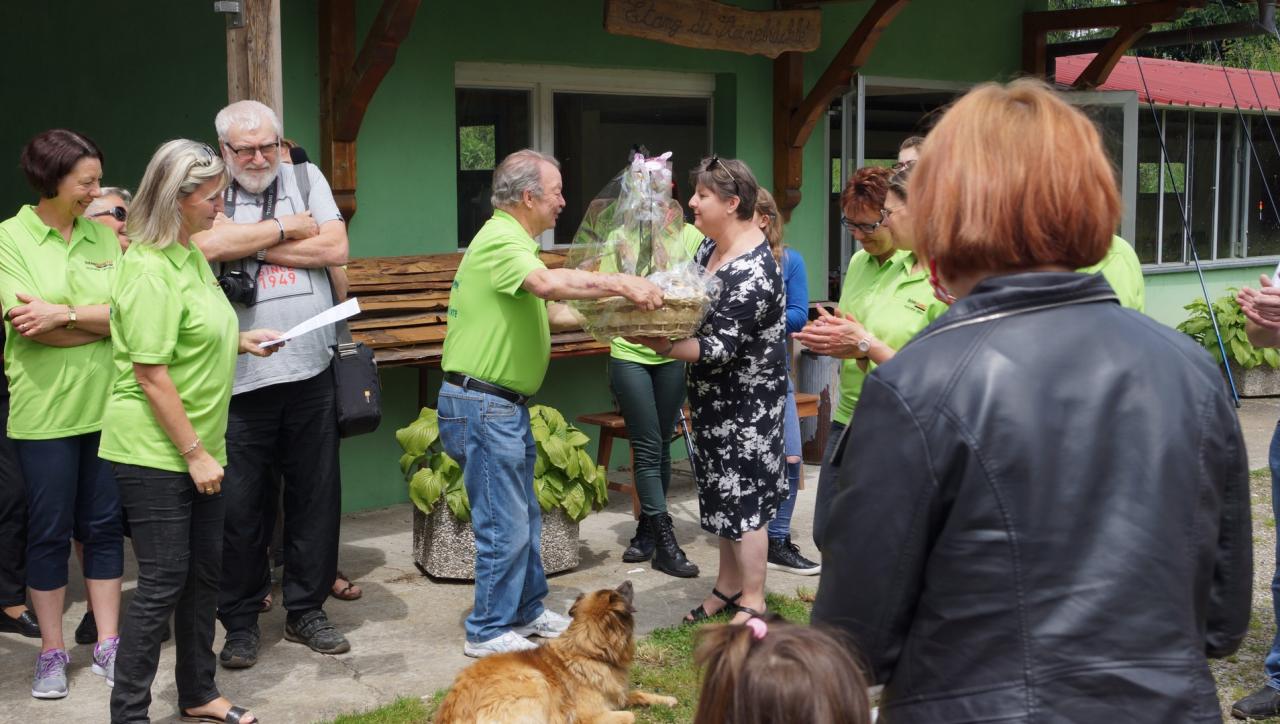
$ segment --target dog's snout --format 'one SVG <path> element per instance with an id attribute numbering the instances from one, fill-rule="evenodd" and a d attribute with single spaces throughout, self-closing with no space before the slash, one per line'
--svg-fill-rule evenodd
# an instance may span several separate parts
<path id="1" fill-rule="evenodd" d="M 633 602 L 634 590 L 632 582 L 629 580 L 625 580 L 620 586 L 615 589 L 617 593 L 624 597 L 624 598 L 629 605 Z"/>

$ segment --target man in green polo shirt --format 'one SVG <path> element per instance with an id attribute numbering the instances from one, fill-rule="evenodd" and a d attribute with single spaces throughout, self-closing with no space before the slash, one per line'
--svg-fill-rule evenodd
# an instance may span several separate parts
<path id="1" fill-rule="evenodd" d="M 662 291 L 646 280 L 628 275 L 545 268 L 535 237 L 552 227 L 565 204 L 558 161 L 528 148 L 508 156 L 494 171 L 492 199 L 494 214 L 473 239 L 453 281 L 442 364 L 445 375 L 438 403 L 440 433 L 446 452 L 462 466 L 477 546 L 474 608 L 466 620 L 465 655 L 477 657 L 535 647 L 524 636 L 556 637 L 568 627 L 568 619 L 543 607 L 548 588 L 540 555 L 541 511 L 532 487 L 536 447 L 529 427 L 528 398 L 540 388 L 550 359 L 550 322 L 569 316 L 560 304 L 549 312 L 547 300 L 590 299 L 621 295 L 647 311 L 662 306 Z"/>
<path id="2" fill-rule="evenodd" d="M 1101 273 L 1114 290 L 1122 306 L 1141 312 L 1145 312 L 1145 288 L 1140 262 L 1132 246 L 1120 236 L 1113 236 L 1111 246 L 1103 259 L 1094 265 L 1076 271 L 1088 274 Z"/>

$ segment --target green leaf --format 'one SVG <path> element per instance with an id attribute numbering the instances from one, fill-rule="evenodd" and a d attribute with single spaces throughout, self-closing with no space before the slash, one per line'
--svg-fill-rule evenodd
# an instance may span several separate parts
<path id="1" fill-rule="evenodd" d="M 545 511 L 549 511 L 555 508 L 558 503 L 558 496 L 552 489 L 548 478 L 544 477 L 535 477 L 534 482 L 534 491 L 541 508 Z"/>
<path id="2" fill-rule="evenodd" d="M 563 497 L 570 486 L 570 480 L 559 470 L 552 469 L 544 476 L 550 489 L 557 499 Z"/>
<path id="3" fill-rule="evenodd" d="M 424 407 L 418 419 L 406 427 L 395 431 L 396 438 L 404 451 L 418 455 L 424 454 L 439 437 L 438 417 L 436 411 L 429 408 Z"/>
<path id="4" fill-rule="evenodd" d="M 578 455 L 579 450 L 568 448 L 566 455 L 565 473 L 571 481 L 580 477 L 580 459 Z"/>
<path id="5" fill-rule="evenodd" d="M 554 408 L 542 405 L 538 405 L 531 409 L 531 413 L 536 412 L 540 418 L 544 420 L 550 431 L 554 435 L 563 437 L 568 425 L 562 414 Z"/>
<path id="6" fill-rule="evenodd" d="M 422 468 L 411 479 L 409 485 L 409 494 L 412 502 L 424 513 L 430 513 L 434 506 L 440 498 L 444 488 L 443 482 L 435 471 L 428 468 Z"/>
<path id="7" fill-rule="evenodd" d="M 530 426 L 532 434 L 536 442 L 544 442 L 551 434 L 550 430 L 546 422 L 540 418 L 531 418 Z"/>
<path id="8" fill-rule="evenodd" d="M 1242 343 L 1237 339 L 1233 338 L 1229 340 L 1228 347 L 1230 348 L 1233 359 L 1245 369 L 1249 369 L 1257 365 L 1253 360 L 1252 350 L 1247 343 Z"/>
<path id="9" fill-rule="evenodd" d="M 465 488 L 461 487 L 447 491 L 445 496 L 447 504 L 450 510 L 457 519 L 463 522 L 470 522 L 470 509 L 469 500 Z"/>
<path id="10" fill-rule="evenodd" d="M 581 447 L 590 443 L 590 437 L 576 428 L 570 427 L 567 431 L 565 442 L 574 447 Z"/>
<path id="11" fill-rule="evenodd" d="M 587 483 L 593 483 L 597 480 L 598 473 L 601 468 L 598 468 L 589 454 L 584 450 L 578 449 L 576 453 L 579 460 L 579 474 Z"/>
<path id="12" fill-rule="evenodd" d="M 547 462 L 545 453 L 541 450 L 541 446 L 539 446 L 539 452 L 536 458 L 534 472 L 535 476 L 540 476 L 545 474 L 547 469 Z"/>
<path id="13" fill-rule="evenodd" d="M 1266 348 L 1262 350 L 1263 359 L 1271 368 L 1275 369 L 1280 368 L 1280 352 L 1273 348 Z"/>
<path id="14" fill-rule="evenodd" d="M 562 506 L 571 520 L 580 521 L 585 518 L 589 510 L 586 493 L 580 485 L 573 485 L 567 491 L 563 499 Z"/>
<path id="15" fill-rule="evenodd" d="M 563 470 L 568 464 L 568 459 L 571 449 L 562 439 L 552 436 L 542 443 L 548 459 L 553 467 Z"/>
<path id="16" fill-rule="evenodd" d="M 432 458 L 432 468 L 436 470 L 446 484 L 451 484 L 461 479 L 463 473 L 462 469 L 458 463 L 446 453 L 440 452 Z"/>
<path id="17" fill-rule="evenodd" d="M 416 463 L 420 462 L 424 456 L 422 455 L 416 455 L 413 453 L 406 453 L 401 456 L 399 463 L 403 474 L 408 480 L 410 471 Z"/>

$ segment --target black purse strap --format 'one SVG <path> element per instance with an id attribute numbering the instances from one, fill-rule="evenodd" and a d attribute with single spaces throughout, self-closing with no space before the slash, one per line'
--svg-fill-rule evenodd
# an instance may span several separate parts
<path id="1" fill-rule="evenodd" d="M 342 319 L 336 325 L 337 342 L 340 347 L 345 346 L 355 347 L 346 318 Z M 337 297 L 336 288 L 331 271 L 326 266 L 325 271 L 330 287 L 331 297 L 335 307 L 340 303 Z M 343 352 L 340 348 L 339 353 Z"/>

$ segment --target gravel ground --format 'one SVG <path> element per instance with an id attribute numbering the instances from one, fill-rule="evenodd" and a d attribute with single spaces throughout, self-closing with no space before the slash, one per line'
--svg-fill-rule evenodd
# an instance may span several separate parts
<path id="1" fill-rule="evenodd" d="M 1211 661 L 1211 668 L 1216 679 L 1224 720 L 1231 722 L 1230 707 L 1233 702 L 1258 688 L 1263 682 L 1263 663 L 1271 645 L 1276 628 L 1270 590 L 1271 580 L 1276 564 L 1276 522 L 1272 514 L 1270 475 L 1264 468 L 1251 474 L 1252 512 L 1254 535 L 1254 565 L 1253 614 L 1248 635 L 1236 654 L 1225 659 Z M 1259 721 L 1280 724 L 1280 718 L 1273 718 Z"/>

